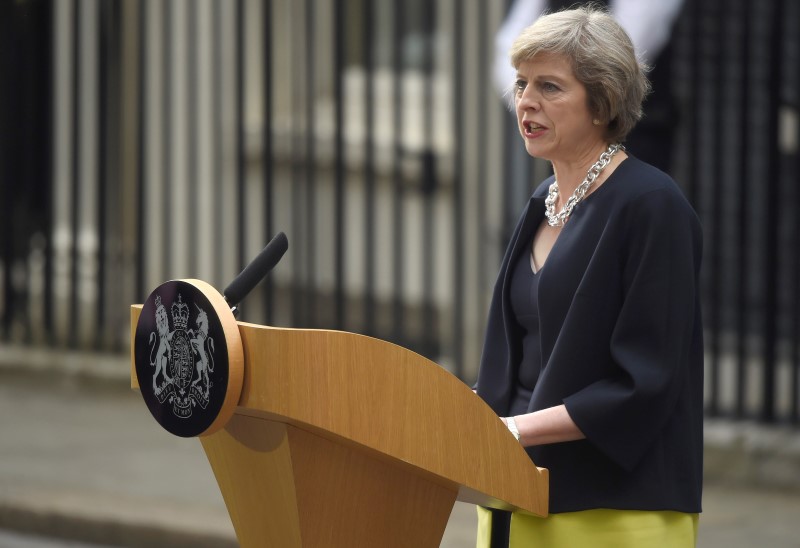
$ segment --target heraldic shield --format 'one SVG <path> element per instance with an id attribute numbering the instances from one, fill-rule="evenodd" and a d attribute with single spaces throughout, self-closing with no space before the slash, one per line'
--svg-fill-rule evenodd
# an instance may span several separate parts
<path id="1" fill-rule="evenodd" d="M 243 351 L 237 323 L 223 296 L 208 284 L 199 280 L 172 280 L 162 284 L 151 293 L 144 304 L 136 326 L 132 351 L 136 374 L 142 396 L 149 410 L 158 423 L 169 432 L 182 437 L 191 437 L 211 434 L 223 427 L 233 414 L 241 394 L 243 371 Z"/>

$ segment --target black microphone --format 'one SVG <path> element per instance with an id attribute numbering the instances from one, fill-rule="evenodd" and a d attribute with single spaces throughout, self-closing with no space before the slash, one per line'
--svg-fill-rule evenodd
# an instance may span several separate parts
<path id="1" fill-rule="evenodd" d="M 267 245 L 254 260 L 250 262 L 232 282 L 225 288 L 223 295 L 230 306 L 235 308 L 249 293 L 274 267 L 282 257 L 288 248 L 288 240 L 284 232 L 279 232 Z"/>

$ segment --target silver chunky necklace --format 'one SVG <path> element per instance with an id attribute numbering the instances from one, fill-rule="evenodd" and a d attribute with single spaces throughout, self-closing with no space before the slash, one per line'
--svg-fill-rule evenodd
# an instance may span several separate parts
<path id="1" fill-rule="evenodd" d="M 550 185 L 548 195 L 545 201 L 548 225 L 552 227 L 561 227 L 566 223 L 574 208 L 585 196 L 587 192 L 598 176 L 602 171 L 610 162 L 613 157 L 619 150 L 624 148 L 621 144 L 615 143 L 610 145 L 600 156 L 597 162 L 590 167 L 585 178 L 569 198 L 560 212 L 555 213 L 555 206 L 558 196 L 559 187 L 556 180 Z"/>

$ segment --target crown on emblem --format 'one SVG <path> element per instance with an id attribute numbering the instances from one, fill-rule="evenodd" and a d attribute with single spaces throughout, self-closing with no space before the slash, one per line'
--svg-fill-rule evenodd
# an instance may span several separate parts
<path id="1" fill-rule="evenodd" d="M 190 311 L 188 305 L 182 302 L 182 297 L 179 293 L 178 298 L 178 302 L 172 304 L 172 313 L 174 328 L 177 330 L 185 330 L 188 324 Z"/>

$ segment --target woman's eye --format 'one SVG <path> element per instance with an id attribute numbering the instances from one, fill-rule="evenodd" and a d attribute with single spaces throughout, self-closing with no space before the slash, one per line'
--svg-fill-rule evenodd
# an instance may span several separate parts
<path id="1" fill-rule="evenodd" d="M 519 94 L 523 92 L 527 86 L 527 82 L 523 80 L 517 80 L 514 85 L 514 88 L 515 92 Z"/>
<path id="2" fill-rule="evenodd" d="M 550 82 L 544 82 L 542 86 L 542 90 L 546 92 L 554 92 L 559 91 L 559 88 L 554 84 Z"/>

